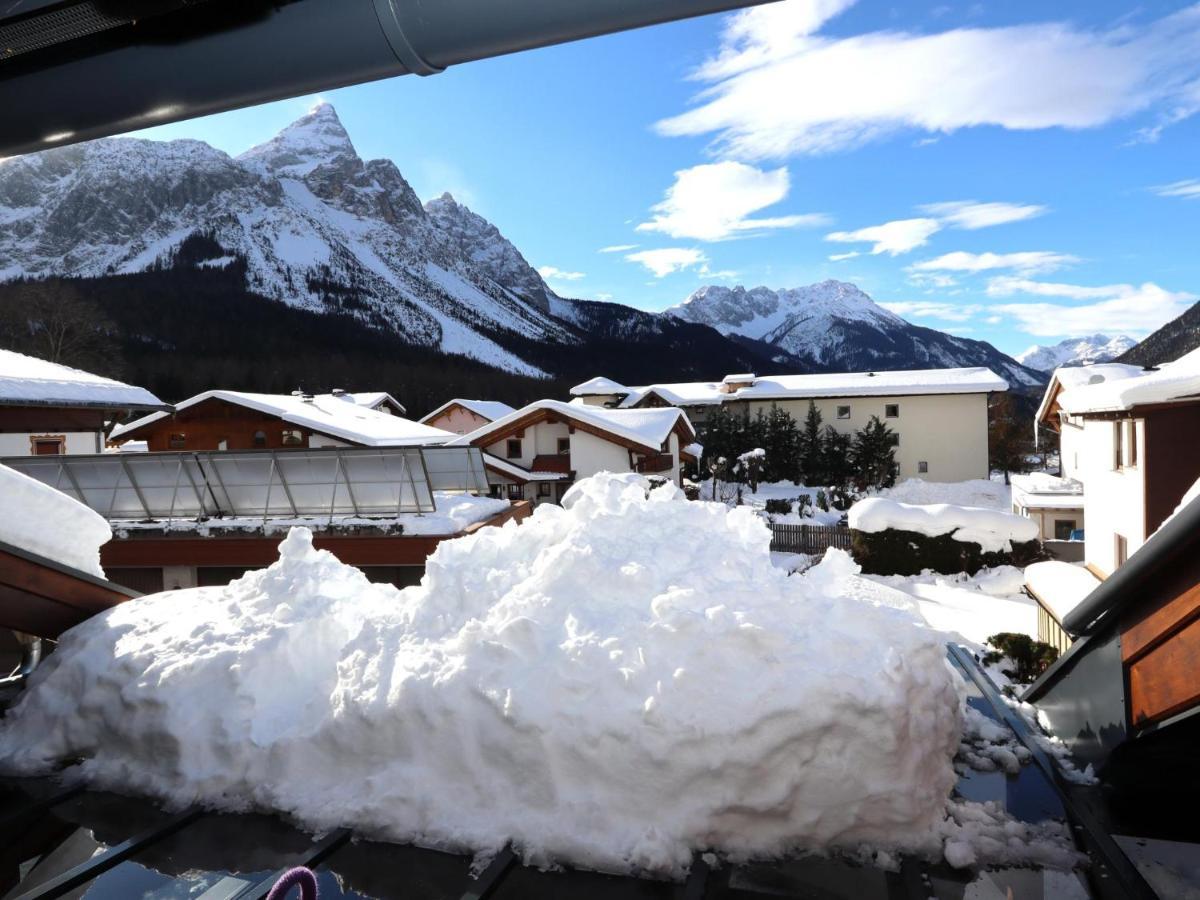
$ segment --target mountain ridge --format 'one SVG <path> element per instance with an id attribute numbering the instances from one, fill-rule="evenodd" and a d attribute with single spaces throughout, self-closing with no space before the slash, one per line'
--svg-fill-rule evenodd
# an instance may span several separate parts
<path id="1" fill-rule="evenodd" d="M 1124 335 L 1112 336 L 1098 333 L 1093 335 L 1077 338 L 1070 338 L 1053 345 L 1034 345 L 1014 358 L 1023 365 L 1048 374 L 1061 366 L 1086 365 L 1110 362 L 1133 348 L 1138 342 Z"/>

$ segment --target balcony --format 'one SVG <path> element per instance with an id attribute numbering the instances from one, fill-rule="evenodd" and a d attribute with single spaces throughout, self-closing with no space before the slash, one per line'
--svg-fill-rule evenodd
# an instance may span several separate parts
<path id="1" fill-rule="evenodd" d="M 673 457 L 669 454 L 659 454 L 646 456 L 636 462 L 635 467 L 637 472 L 642 474 L 666 472 L 672 469 L 674 462 Z"/>

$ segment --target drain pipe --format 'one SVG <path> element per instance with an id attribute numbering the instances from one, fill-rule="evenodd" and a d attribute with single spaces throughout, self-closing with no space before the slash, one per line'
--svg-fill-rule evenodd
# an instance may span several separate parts
<path id="1" fill-rule="evenodd" d="M 0 688 L 15 686 L 24 687 L 26 681 L 39 664 L 43 655 L 43 642 L 41 638 L 18 631 L 11 632 L 21 646 L 22 652 L 22 659 L 16 670 L 9 676 L 0 680 Z"/>

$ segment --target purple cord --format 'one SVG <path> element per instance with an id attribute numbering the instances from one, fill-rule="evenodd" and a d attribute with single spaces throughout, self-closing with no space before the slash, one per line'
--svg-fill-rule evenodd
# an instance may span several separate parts
<path id="1" fill-rule="evenodd" d="M 313 872 L 306 867 L 295 867 L 284 873 L 275 884 L 268 894 L 266 900 L 284 900 L 291 887 L 300 886 L 300 900 L 318 900 L 319 896 L 317 880 Z"/>

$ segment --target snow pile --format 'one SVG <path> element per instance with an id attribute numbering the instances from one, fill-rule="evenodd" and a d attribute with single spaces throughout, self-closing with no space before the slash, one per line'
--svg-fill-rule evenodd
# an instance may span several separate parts
<path id="1" fill-rule="evenodd" d="M 938 851 L 960 732 L 959 680 L 945 661 L 942 640 L 907 609 L 877 600 L 847 555 L 834 551 L 808 573 L 791 577 L 770 565 L 768 528 L 749 510 L 688 501 L 670 484 L 651 491 L 642 476 L 605 474 L 575 484 L 560 507 L 544 505 L 520 527 L 490 528 L 438 546 L 421 585 L 398 592 L 312 548 L 309 532 L 296 528 L 282 544 L 278 563 L 225 586 L 160 594 L 126 603 L 71 630 L 0 728 L 0 771 L 47 772 L 64 759 L 82 759 L 77 771 L 93 784 L 230 809 L 254 807 L 289 813 L 316 830 L 349 823 L 365 834 L 447 848 L 494 851 L 511 839 L 534 862 L 561 860 L 592 867 L 679 874 L 697 847 L 735 857 L 861 844 Z"/>
<path id="2" fill-rule="evenodd" d="M 0 541 L 71 567 L 104 578 L 100 563 L 100 547 L 113 538 L 108 523 L 91 509 L 53 488 L 5 466 L 0 466 L 0 497 L 4 498 L 0 518 Z"/>
<path id="3" fill-rule="evenodd" d="M 1031 564 L 1025 570 L 1025 582 L 1029 589 L 1060 622 L 1101 583 L 1085 566 L 1054 560 Z"/>
<path id="4" fill-rule="evenodd" d="M 1039 534 L 1037 523 L 1025 517 L 990 509 L 939 504 L 923 506 L 905 504 L 878 496 L 856 502 L 849 511 L 849 528 L 867 533 L 877 533 L 891 529 L 914 532 L 931 537 L 949 535 L 956 541 L 979 544 L 985 553 L 1012 551 L 1013 543 L 1023 543 L 1036 539 Z"/>
<path id="5" fill-rule="evenodd" d="M 890 488 L 881 490 L 878 496 L 904 503 L 922 505 L 942 503 L 962 506 L 992 508 L 1006 511 L 1011 510 L 1010 489 L 1001 482 L 982 479 L 967 480 L 960 482 L 932 482 L 917 478 L 910 478 Z"/>

